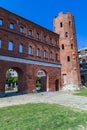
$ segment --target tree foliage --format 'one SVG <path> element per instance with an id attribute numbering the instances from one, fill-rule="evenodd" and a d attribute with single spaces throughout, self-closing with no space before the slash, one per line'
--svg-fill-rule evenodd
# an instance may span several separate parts
<path id="1" fill-rule="evenodd" d="M 12 77 L 9 70 L 8 70 L 6 74 L 6 84 L 10 84 L 13 83 L 14 85 L 14 83 L 18 84 L 18 76 L 16 77 Z"/>

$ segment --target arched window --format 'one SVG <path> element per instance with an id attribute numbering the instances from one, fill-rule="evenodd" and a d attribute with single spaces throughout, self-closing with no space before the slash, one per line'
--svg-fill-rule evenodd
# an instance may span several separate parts
<path id="1" fill-rule="evenodd" d="M 32 46 L 29 46 L 28 50 L 28 54 L 31 55 L 32 55 Z"/>
<path id="2" fill-rule="evenodd" d="M 2 26 L 3 22 L 2 18 L 1 20 L 0 18 L 0 26 Z"/>
<path id="3" fill-rule="evenodd" d="M 50 38 L 50 44 L 52 44 L 52 38 Z"/>
<path id="4" fill-rule="evenodd" d="M 67 61 L 70 62 L 70 56 L 67 56 Z"/>
<path id="5" fill-rule="evenodd" d="M 50 59 L 54 58 L 53 57 L 53 55 L 51 51 L 50 53 Z"/>
<path id="6" fill-rule="evenodd" d="M 11 41 L 9 41 L 8 46 L 8 50 L 11 51 L 13 50 L 13 42 Z"/>
<path id="7" fill-rule="evenodd" d="M 23 45 L 21 43 L 19 46 L 19 52 L 22 53 L 23 51 Z"/>
<path id="8" fill-rule="evenodd" d="M 0 38 L 0 48 L 2 48 L 2 40 Z"/>
<path id="9" fill-rule="evenodd" d="M 12 23 L 10 23 L 9 26 L 10 29 L 14 29 L 14 24 Z"/>
<path id="10" fill-rule="evenodd" d="M 44 58 L 46 58 L 47 54 L 45 49 L 44 52 Z"/>
<path id="11" fill-rule="evenodd" d="M 43 41 L 46 41 L 46 35 L 43 36 Z"/>
<path id="12" fill-rule="evenodd" d="M 40 49 L 38 47 L 36 50 L 36 56 L 40 56 Z"/>
<path id="13" fill-rule="evenodd" d="M 64 44 L 62 44 L 62 50 L 64 50 Z"/>
<path id="14" fill-rule="evenodd" d="M 21 25 L 20 28 L 20 33 L 24 33 L 24 29 Z"/>
<path id="15" fill-rule="evenodd" d="M 36 33 L 36 39 L 40 39 L 40 34 L 38 33 Z"/>
<path id="16" fill-rule="evenodd" d="M 65 37 L 68 37 L 68 32 L 66 32 L 65 35 Z"/>
<path id="17" fill-rule="evenodd" d="M 58 61 L 58 54 L 56 52 L 56 61 Z"/>
<path id="18" fill-rule="evenodd" d="M 29 30 L 28 33 L 29 36 L 32 36 L 32 30 Z"/>

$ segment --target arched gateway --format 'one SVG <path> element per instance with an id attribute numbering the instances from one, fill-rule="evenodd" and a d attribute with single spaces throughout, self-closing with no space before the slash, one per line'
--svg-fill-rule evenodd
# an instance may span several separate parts
<path id="1" fill-rule="evenodd" d="M 24 60 L 19 58 L 16 58 L 16 59 L 16 63 L 14 60 L 15 58 L 6 56 L 0 56 L 0 76 L 1 74 L 0 79 L 0 95 L 4 95 L 5 94 L 5 90 L 6 76 L 6 71 L 10 68 L 15 69 L 17 71 L 19 79 L 18 82 L 18 92 L 21 93 L 29 93 L 33 92 L 34 89 L 36 89 L 36 73 L 41 71 L 36 71 L 39 70 L 46 70 L 46 75 L 41 76 L 41 85 L 42 85 L 41 87 L 42 91 L 50 91 L 48 90 L 56 91 L 55 82 L 55 77 L 56 79 L 58 78 L 60 79 L 60 76 L 57 75 L 57 73 L 60 73 L 60 69 L 59 69 L 56 67 L 48 66 L 49 65 L 51 65 L 51 63 L 47 63 L 47 64 L 47 67 L 46 65 L 45 67 L 46 63 L 44 62 L 40 62 L 44 64 L 44 65 L 36 65 L 37 61 L 33 64 L 23 63 Z M 59 81 L 59 86 L 60 84 L 60 80 Z"/>
<path id="2" fill-rule="evenodd" d="M 37 72 L 36 79 L 36 89 L 40 91 L 46 91 L 47 89 L 47 74 L 44 70 L 40 70 Z"/>
<path id="3" fill-rule="evenodd" d="M 55 83 L 56 79 L 58 79 L 58 86 L 61 87 L 61 65 L 59 59 L 59 35 L 48 30 L 23 18 L 12 13 L 8 11 L 1 8 L 0 9 L 0 94 L 1 96 L 5 95 L 6 71 L 7 72 L 10 68 L 17 71 L 19 79 L 18 82 L 18 92 L 21 93 L 29 93 L 33 92 L 34 89 L 36 89 L 36 78 L 37 72 L 41 72 L 38 70 L 43 70 L 45 77 L 43 75 L 41 80 L 42 90 L 47 91 L 51 90 L 54 91 L 56 90 Z M 57 87 L 57 82 L 56 85 Z"/>

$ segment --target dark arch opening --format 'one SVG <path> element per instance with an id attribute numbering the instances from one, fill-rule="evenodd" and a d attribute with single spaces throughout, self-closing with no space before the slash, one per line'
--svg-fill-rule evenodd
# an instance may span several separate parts
<path id="1" fill-rule="evenodd" d="M 11 68 L 7 70 L 6 73 L 6 77 L 5 90 L 6 95 L 7 94 L 14 93 L 18 92 L 18 74 L 16 70 Z"/>
<path id="2" fill-rule="evenodd" d="M 20 90 L 21 90 L 20 86 L 22 85 L 22 80 L 21 80 L 23 75 L 21 69 L 14 67 L 13 68 L 9 68 L 6 72 L 6 76 L 5 89 L 5 95 L 7 96 L 11 96 L 19 94 Z"/>
<path id="3" fill-rule="evenodd" d="M 46 88 L 47 76 L 46 72 L 43 70 L 39 70 L 36 75 L 36 89 L 38 92 L 42 92 L 46 91 Z"/>
<path id="4" fill-rule="evenodd" d="M 59 79 L 56 79 L 55 82 L 55 91 L 59 91 Z"/>

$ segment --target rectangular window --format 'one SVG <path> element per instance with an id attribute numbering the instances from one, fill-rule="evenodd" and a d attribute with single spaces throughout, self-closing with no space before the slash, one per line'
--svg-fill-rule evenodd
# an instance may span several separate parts
<path id="1" fill-rule="evenodd" d="M 63 26 L 62 21 L 60 24 L 61 29 Z"/>
<path id="2" fill-rule="evenodd" d="M 64 50 L 64 44 L 62 44 L 62 50 Z"/>
<path id="3" fill-rule="evenodd" d="M 71 44 L 71 49 L 73 49 L 73 44 Z"/>
<path id="4" fill-rule="evenodd" d="M 67 56 L 67 61 L 70 62 L 70 56 Z"/>
<path id="5" fill-rule="evenodd" d="M 0 26 L 2 26 L 3 22 L 2 18 L 1 20 L 0 18 Z"/>

